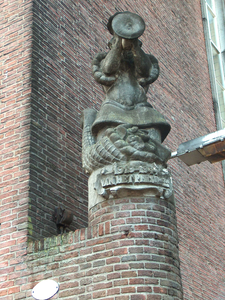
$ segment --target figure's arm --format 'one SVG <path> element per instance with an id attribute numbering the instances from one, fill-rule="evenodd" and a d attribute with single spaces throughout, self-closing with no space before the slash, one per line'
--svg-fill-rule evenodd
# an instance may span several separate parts
<path id="1" fill-rule="evenodd" d="M 114 75 L 119 70 L 121 63 L 121 54 L 123 49 L 122 48 L 122 38 L 116 35 L 115 34 L 112 40 L 111 39 L 112 44 L 111 45 L 111 49 L 106 56 L 101 65 L 103 73 L 109 76 L 110 75 Z"/>
<path id="2" fill-rule="evenodd" d="M 160 69 L 159 70 L 158 60 L 152 55 L 146 55 L 148 56 L 150 61 L 151 61 L 151 67 L 149 71 L 148 77 L 138 79 L 139 83 L 139 84 L 145 88 L 147 93 L 148 86 L 152 83 L 158 78 Z"/>
<path id="3" fill-rule="evenodd" d="M 139 83 L 141 85 L 144 87 L 152 83 L 158 78 L 159 74 L 159 70 L 158 61 L 153 55 L 145 54 L 144 52 L 139 45 L 140 42 L 138 40 L 134 40 L 132 48 L 133 55 L 135 64 L 135 68 Z"/>
<path id="4" fill-rule="evenodd" d="M 110 42 L 110 46 L 111 50 L 107 53 L 101 53 L 97 54 L 93 60 L 92 65 L 92 69 L 93 75 L 96 81 L 102 85 L 103 85 L 103 89 L 107 88 L 107 86 L 111 86 L 116 80 L 116 74 L 118 71 L 120 67 L 121 62 L 122 44 L 122 38 L 118 37 L 119 36 L 114 36 L 112 40 Z"/>
<path id="5" fill-rule="evenodd" d="M 96 81 L 104 86 L 109 86 L 111 85 L 115 82 L 116 78 L 115 76 L 108 76 L 103 72 L 102 67 L 102 63 L 107 55 L 107 53 L 98 53 L 94 58 L 92 62 L 92 70 L 93 76 Z"/>
<path id="6" fill-rule="evenodd" d="M 148 77 L 152 65 L 148 55 L 147 56 L 141 48 L 139 43 L 141 42 L 137 39 L 134 39 L 132 45 L 132 51 L 134 59 L 135 66 L 135 70 L 139 78 L 140 77 Z"/>

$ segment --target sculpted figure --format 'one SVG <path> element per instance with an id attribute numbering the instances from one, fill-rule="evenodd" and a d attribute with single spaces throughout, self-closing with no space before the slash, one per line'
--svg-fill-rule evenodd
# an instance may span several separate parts
<path id="1" fill-rule="evenodd" d="M 100 53 L 96 55 L 92 63 L 93 71 L 93 75 L 96 81 L 101 84 L 106 95 L 99 113 L 92 109 L 86 109 L 83 114 L 83 155 L 82 153 L 83 166 L 87 172 L 91 172 L 106 165 L 118 162 L 128 163 L 131 161 L 137 161 L 151 163 L 156 163 L 164 166 L 170 155 L 170 151 L 160 144 L 170 131 L 170 126 L 162 115 L 154 109 L 147 101 L 146 95 L 149 85 L 157 79 L 159 74 L 159 68 L 157 59 L 152 54 L 145 54 L 141 47 L 142 43 L 138 38 L 142 35 L 145 29 L 145 24 L 142 18 L 135 14 L 128 12 L 122 12 L 110 17 L 107 27 L 110 32 L 113 36 L 108 44 L 109 48 L 109 53 Z"/>
<path id="2" fill-rule="evenodd" d="M 153 83 L 158 78 L 159 72 L 159 68 L 157 59 L 153 55 L 147 54 L 141 49 L 142 44 L 137 37 L 143 32 L 145 27 L 143 21 L 139 16 L 129 13 L 121 13 L 113 16 L 109 19 L 108 28 L 113 37 L 108 44 L 110 51 L 107 53 L 101 53 L 97 54 L 93 61 L 93 74 L 96 81 L 102 85 L 106 95 L 105 101 L 113 101 L 124 106 L 129 107 L 140 105 L 150 106 L 147 102 L 146 94 L 148 90 L 149 84 Z M 137 28 L 134 33 L 131 21 L 134 22 Z M 115 28 L 116 32 L 112 29 Z M 114 26 L 112 28 L 112 22 Z M 117 34 L 123 35 L 123 37 Z"/>

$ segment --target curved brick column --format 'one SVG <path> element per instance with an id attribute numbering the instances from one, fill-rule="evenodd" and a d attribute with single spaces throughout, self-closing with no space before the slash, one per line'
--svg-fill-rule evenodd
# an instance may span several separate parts
<path id="1" fill-rule="evenodd" d="M 156 197 L 137 197 L 135 198 L 115 199 L 102 202 L 94 206 L 89 212 L 89 226 L 94 226 L 98 224 L 100 232 L 105 240 L 106 251 L 111 245 L 112 238 L 117 246 L 113 253 L 113 257 L 109 258 L 112 267 L 109 271 L 107 278 L 110 284 L 111 290 L 115 295 L 115 289 L 123 297 L 114 299 L 152 299 L 156 300 L 163 299 L 183 299 L 182 294 L 182 289 L 179 265 L 178 246 L 178 239 L 176 225 L 175 207 L 173 196 L 168 200 L 161 199 Z"/>

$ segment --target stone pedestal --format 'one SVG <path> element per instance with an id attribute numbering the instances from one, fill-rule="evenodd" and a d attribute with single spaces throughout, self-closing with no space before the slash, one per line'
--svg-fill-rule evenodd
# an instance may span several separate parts
<path id="1" fill-rule="evenodd" d="M 98 227 L 102 235 L 102 242 L 106 251 L 109 244 L 116 248 L 113 252 L 113 257 L 109 259 L 110 267 L 106 278 L 115 289 L 113 292 L 128 300 L 143 299 L 166 300 L 182 300 L 182 290 L 178 251 L 178 242 L 172 181 L 171 176 L 167 169 L 166 162 L 171 152 L 152 137 L 152 129 L 144 130 L 129 124 L 106 129 L 98 134 L 97 140 L 91 133 L 89 124 L 84 127 L 83 147 L 84 151 L 83 159 L 84 165 L 90 173 L 89 182 L 89 227 Z M 100 255 L 97 259 L 103 259 Z"/>

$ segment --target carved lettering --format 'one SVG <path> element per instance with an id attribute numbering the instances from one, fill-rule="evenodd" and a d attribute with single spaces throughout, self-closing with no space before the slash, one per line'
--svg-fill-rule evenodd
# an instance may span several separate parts
<path id="1" fill-rule="evenodd" d="M 125 173 L 124 172 L 124 167 L 120 166 L 119 167 L 116 163 L 114 166 L 114 174 L 117 175 Z"/>
<path id="2" fill-rule="evenodd" d="M 124 172 L 125 174 L 130 173 L 134 173 L 135 170 L 133 166 L 131 165 L 126 165 L 124 169 Z"/>
<path id="3" fill-rule="evenodd" d="M 135 181 L 135 179 L 133 175 L 130 175 L 129 178 L 128 182 L 130 183 L 134 183 Z"/>
<path id="4" fill-rule="evenodd" d="M 139 172 L 142 173 L 148 173 L 148 169 L 146 165 L 143 166 L 142 164 L 139 169 Z"/>
<path id="5" fill-rule="evenodd" d="M 117 185 L 122 183 L 122 176 L 116 176 L 116 179 Z"/>
<path id="6" fill-rule="evenodd" d="M 112 170 L 104 168 L 102 169 L 98 178 L 99 185 L 99 189 L 105 188 L 109 193 L 112 187 L 125 188 L 126 185 L 130 190 L 133 185 L 137 184 L 141 188 L 145 188 L 148 184 L 151 189 L 154 185 L 158 191 L 160 188 L 164 191 L 172 189 L 172 185 L 169 173 L 164 171 L 163 169 L 159 167 L 154 164 L 143 164 L 139 165 L 134 163 L 134 164 L 130 163 L 122 166 L 115 163 L 111 169 Z M 166 193 L 170 195 L 170 192 Z"/>
<path id="7" fill-rule="evenodd" d="M 107 196 L 109 193 L 113 194 L 114 188 L 117 187 L 117 190 L 126 188 L 126 185 L 130 190 L 136 183 L 139 189 L 145 188 L 149 185 L 149 189 L 156 189 L 161 196 L 166 195 L 167 199 L 172 192 L 172 183 L 169 174 L 161 174 L 161 176 L 151 175 L 148 169 L 148 173 L 146 168 L 140 168 L 143 173 L 136 172 L 132 173 L 124 174 L 125 170 L 124 168 L 116 166 L 116 167 L 111 169 L 111 173 L 106 174 L 105 172 L 101 172 L 98 177 L 96 184 L 97 189 L 98 193 L 102 195 L 102 188 L 107 192 Z M 117 172 L 122 174 L 113 174 Z M 133 170 L 130 167 L 129 170 Z M 137 189 L 137 187 L 134 188 Z"/>

